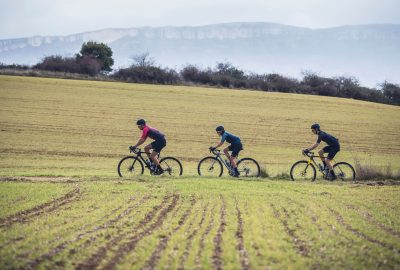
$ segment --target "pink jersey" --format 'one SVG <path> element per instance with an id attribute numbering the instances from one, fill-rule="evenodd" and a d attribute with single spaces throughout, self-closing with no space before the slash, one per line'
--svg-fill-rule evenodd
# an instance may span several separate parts
<path id="1" fill-rule="evenodd" d="M 147 137 L 148 137 L 154 140 L 163 140 L 165 139 L 165 135 L 161 132 L 156 129 L 146 125 L 142 131 L 142 135 L 141 138 L 143 139 L 147 139 Z"/>

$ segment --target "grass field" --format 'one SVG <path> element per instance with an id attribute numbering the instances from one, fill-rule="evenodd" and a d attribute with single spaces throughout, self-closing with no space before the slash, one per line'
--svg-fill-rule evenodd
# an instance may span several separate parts
<path id="1" fill-rule="evenodd" d="M 0 76 L 0 269 L 286 269 L 400 269 L 400 185 L 376 185 L 361 181 L 354 183 L 329 182 L 318 180 L 314 183 L 263 179 L 201 178 L 196 175 L 196 163 L 208 153 L 207 148 L 218 139 L 213 129 L 220 123 L 243 139 L 245 150 L 242 155 L 254 157 L 272 175 L 288 172 L 292 163 L 302 158 L 300 150 L 312 144 L 316 138 L 310 133 L 309 124 L 318 121 L 329 132 L 340 138 L 342 146 L 338 159 L 354 163 L 355 159 L 365 164 L 385 169 L 389 164 L 394 170 L 400 170 L 400 107 L 344 99 L 253 91 L 146 85 Z M 179 178 L 158 177 L 146 175 L 130 179 L 117 178 L 116 165 L 140 135 L 134 121 L 141 116 L 167 134 L 168 144 L 164 154 L 178 157 L 183 162 L 184 176 Z"/>

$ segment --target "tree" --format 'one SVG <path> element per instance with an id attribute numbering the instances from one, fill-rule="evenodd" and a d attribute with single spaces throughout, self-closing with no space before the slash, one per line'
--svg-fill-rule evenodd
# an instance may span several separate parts
<path id="1" fill-rule="evenodd" d="M 83 57 L 86 56 L 93 57 L 100 61 L 101 65 L 101 71 L 112 71 L 111 67 L 114 63 L 114 61 L 112 57 L 113 53 L 110 47 L 103 43 L 98 43 L 93 41 L 89 41 L 89 42 L 83 44 L 79 54 L 77 56 L 78 59 Z"/>
<path id="2" fill-rule="evenodd" d="M 131 57 L 134 63 L 130 66 L 135 67 L 153 67 L 155 66 L 155 62 L 154 58 L 150 57 L 150 54 L 148 53 L 143 53 L 141 54 L 135 55 Z"/>
<path id="3" fill-rule="evenodd" d="M 399 105 L 400 103 L 400 86 L 393 83 L 391 83 L 387 81 L 386 81 L 381 84 L 381 85 L 384 96 L 389 99 L 392 103 Z"/>

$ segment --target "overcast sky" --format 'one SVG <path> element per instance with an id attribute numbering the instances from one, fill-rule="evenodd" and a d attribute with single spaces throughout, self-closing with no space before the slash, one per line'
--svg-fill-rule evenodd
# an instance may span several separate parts
<path id="1" fill-rule="evenodd" d="M 193 0 L 115 0 L 111 1 L 95 0 L 0 0 L 0 39 L 24 37 L 38 35 L 64 35 L 107 28 L 123 28 L 145 26 L 161 26 L 172 25 L 181 26 L 188 25 L 192 26 L 228 22 L 271 22 L 315 28 L 322 28 L 353 24 L 364 24 L 387 23 L 400 24 L 400 0 Z"/>

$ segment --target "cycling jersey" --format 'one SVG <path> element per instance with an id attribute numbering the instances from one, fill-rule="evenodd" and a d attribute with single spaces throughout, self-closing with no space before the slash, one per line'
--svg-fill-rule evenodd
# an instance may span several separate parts
<path id="1" fill-rule="evenodd" d="M 329 145 L 336 146 L 340 145 L 339 144 L 339 140 L 331 135 L 326 133 L 322 131 L 321 130 L 318 134 L 318 138 L 317 143 L 321 143 L 319 142 L 323 141 Z"/>
<path id="2" fill-rule="evenodd" d="M 241 142 L 240 138 L 225 131 L 221 137 L 221 142 L 223 142 L 227 141 L 229 143 L 234 144 L 239 143 Z"/>
<path id="3" fill-rule="evenodd" d="M 147 137 L 148 137 L 152 139 L 157 141 L 158 140 L 165 140 L 165 136 L 163 133 L 156 129 L 146 125 L 142 131 L 142 135 L 141 138 L 143 139 L 147 139 Z"/>

